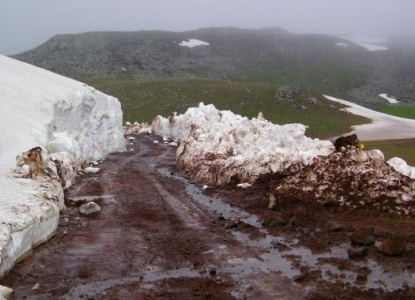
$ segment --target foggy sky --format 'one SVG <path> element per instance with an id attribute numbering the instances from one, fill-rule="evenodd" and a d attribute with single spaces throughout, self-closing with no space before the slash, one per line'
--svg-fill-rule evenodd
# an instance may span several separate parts
<path id="1" fill-rule="evenodd" d="M 161 29 L 159 30 L 181 31 L 207 27 L 232 26 L 244 28 L 260 28 L 277 26 L 296 33 L 315 33 L 375 37 L 384 37 L 395 35 L 415 34 L 415 0 L 110 0 L 0 0 L 0 54 L 16 54 L 41 44 L 56 34 L 67 33 L 78 33 L 90 31 L 128 31 Z"/>

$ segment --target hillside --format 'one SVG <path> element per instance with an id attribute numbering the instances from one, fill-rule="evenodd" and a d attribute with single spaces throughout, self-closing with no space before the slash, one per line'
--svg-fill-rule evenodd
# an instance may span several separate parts
<path id="1" fill-rule="evenodd" d="M 403 106 L 412 106 L 415 102 L 415 86 L 413 82 L 415 75 L 415 48 L 403 39 L 397 40 L 391 39 L 384 44 L 386 50 L 378 51 L 370 51 L 362 44 L 348 40 L 326 35 L 304 35 L 290 33 L 279 28 L 257 29 L 209 28 L 183 32 L 154 31 L 116 32 L 91 32 L 80 34 L 57 35 L 38 47 L 14 56 L 15 58 L 76 79 L 118 77 L 139 79 L 162 78 L 203 78 L 289 85 L 336 96 L 359 102 L 388 104 L 378 96 L 381 92 L 393 95 L 398 98 Z M 191 39 L 203 42 L 200 46 L 192 47 Z"/>
<path id="2" fill-rule="evenodd" d="M 57 35 L 36 48 L 14 56 L 15 58 L 71 77 L 84 79 L 86 77 L 102 78 L 109 77 L 123 77 L 139 79 L 160 78 L 206 78 L 290 85 L 360 101 L 378 101 L 377 93 L 395 94 L 397 84 L 393 78 L 398 74 L 400 81 L 411 74 L 412 70 L 401 70 L 399 66 L 403 66 L 407 58 L 398 53 L 388 54 L 392 51 L 370 51 L 355 43 L 335 37 L 323 35 L 305 35 L 293 34 L 278 28 L 260 29 L 256 30 L 232 28 L 209 28 L 184 32 L 150 31 L 122 32 L 92 32 L 81 34 Z M 415 87 L 409 85 L 400 100 L 410 102 Z M 185 45 L 190 39 L 196 39 L 209 44 L 190 48 Z M 399 62 L 398 69 L 389 67 L 394 63 L 391 54 Z M 390 74 L 385 73 L 390 69 Z"/>
<path id="3" fill-rule="evenodd" d="M 276 124 L 301 123 L 308 126 L 307 135 L 314 137 L 330 137 L 351 131 L 351 125 L 370 123 L 368 119 L 341 111 L 344 105 L 329 101 L 319 94 L 285 86 L 253 83 L 242 83 L 203 79 L 154 79 L 150 80 L 116 79 L 106 78 L 108 79 L 89 79 L 87 83 L 104 92 L 115 96 L 121 100 L 125 121 L 144 121 L 151 122 L 156 115 L 169 115 L 173 112 L 184 113 L 188 107 L 196 106 L 201 102 L 208 104 L 213 104 L 220 109 L 226 109 L 250 118 L 257 117 L 259 112 L 263 112 L 266 118 Z"/>

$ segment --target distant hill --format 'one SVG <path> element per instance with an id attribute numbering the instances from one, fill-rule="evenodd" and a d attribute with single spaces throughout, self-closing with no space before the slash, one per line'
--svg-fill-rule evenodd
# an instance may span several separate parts
<path id="1" fill-rule="evenodd" d="M 92 32 L 81 34 L 57 35 L 38 47 L 12 57 L 70 77 L 79 79 L 92 78 L 130 78 L 139 79 L 162 78 L 204 78 L 289 85 L 342 97 L 362 102 L 372 102 L 383 101 L 377 95 L 382 92 L 394 95 L 407 104 L 415 100 L 415 84 L 411 84 L 415 70 L 415 61 L 412 52 L 404 53 L 400 50 L 370 51 L 353 42 L 327 35 L 302 35 L 290 33 L 279 28 L 257 29 L 258 30 L 231 28 L 211 28 L 182 32 L 154 31 L 119 32 Z M 191 39 L 197 40 L 206 44 L 193 47 Z"/>

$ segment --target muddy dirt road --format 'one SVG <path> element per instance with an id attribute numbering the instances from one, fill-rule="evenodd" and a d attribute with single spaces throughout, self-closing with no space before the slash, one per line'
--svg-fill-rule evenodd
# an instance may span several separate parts
<path id="1" fill-rule="evenodd" d="M 14 299 L 322 299 L 415 299 L 414 223 L 410 220 L 399 220 L 339 213 L 333 208 L 314 207 L 296 203 L 284 204 L 280 211 L 267 211 L 264 188 L 260 186 L 246 190 L 227 187 L 221 189 L 203 188 L 177 175 L 174 166 L 174 148 L 162 143 L 154 144 L 158 137 L 147 135 L 134 135 L 127 152 L 111 154 L 100 166 L 101 170 L 98 174 L 84 175 L 66 194 L 68 208 L 61 214 L 59 231 L 49 242 L 35 249 L 33 255 L 21 263 L 1 282 L 15 290 Z M 363 233 L 363 239 L 372 237 L 378 242 L 386 239 L 398 230 L 405 233 L 406 252 L 398 257 L 387 257 L 379 254 L 371 243 L 363 247 L 365 253 L 356 259 L 348 254 L 351 248 L 350 235 L 363 229 L 369 229 Z M 88 216 L 80 215 L 78 205 L 92 200 L 101 206 L 101 212 Z"/>

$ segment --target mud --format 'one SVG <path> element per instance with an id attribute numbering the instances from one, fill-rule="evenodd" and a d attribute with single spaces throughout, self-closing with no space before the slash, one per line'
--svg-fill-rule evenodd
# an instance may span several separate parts
<path id="1" fill-rule="evenodd" d="M 409 217 L 392 217 L 388 214 L 352 211 L 296 199 L 282 199 L 275 210 L 267 210 L 269 182 L 263 182 L 245 190 L 231 186 L 217 188 L 203 187 L 179 175 L 175 167 L 175 148 L 162 143 L 160 138 L 150 135 L 133 135 L 127 152 L 111 154 L 100 166 L 100 173 L 84 175 L 66 194 L 67 208 L 61 215 L 59 231 L 50 241 L 34 250 L 33 255 L 16 266 L 0 283 L 15 289 L 14 299 L 415 299 L 415 221 Z M 386 256 L 376 249 L 381 243 L 398 235 L 405 243 L 405 252 L 399 256 Z M 349 258 L 348 251 L 354 246 L 351 241 L 366 241 L 373 238 L 376 244 L 368 243 L 365 257 Z M 101 207 L 101 211 L 88 217 L 79 214 L 79 205 L 93 200 Z M 160 140 L 160 144 L 154 144 L 153 140 Z"/>

